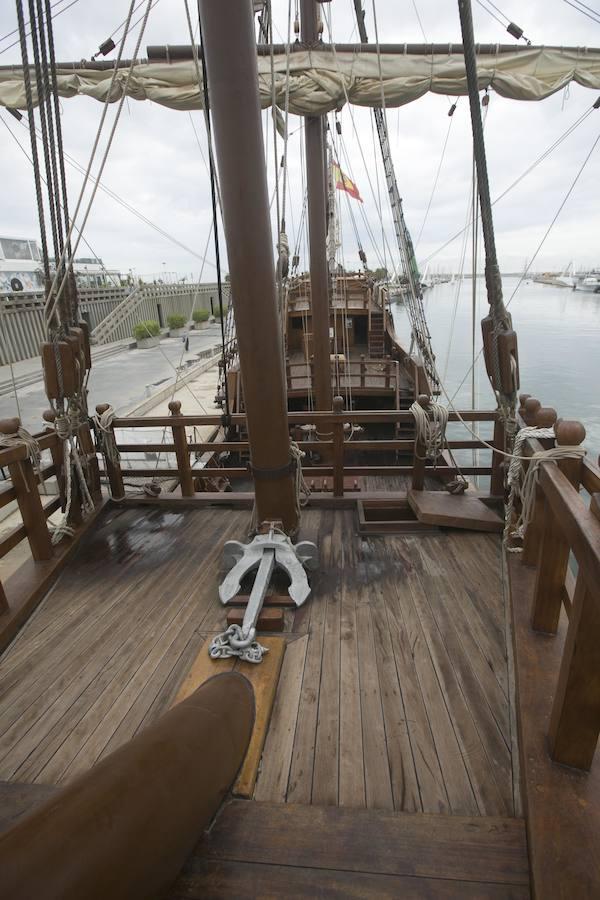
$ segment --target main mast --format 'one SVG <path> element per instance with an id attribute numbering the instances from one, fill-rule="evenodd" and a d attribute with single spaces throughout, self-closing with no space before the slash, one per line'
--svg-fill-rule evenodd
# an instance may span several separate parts
<path id="1" fill-rule="evenodd" d="M 227 0 L 217 3 L 201 0 L 199 5 L 212 121 L 223 208 L 223 219 L 227 245 L 231 286 L 256 498 L 257 522 L 281 520 L 287 533 L 295 531 L 298 524 L 287 417 L 287 397 L 283 363 L 283 352 L 272 251 L 272 243 L 257 74 L 256 49 L 250 4 Z"/>
<path id="2" fill-rule="evenodd" d="M 327 190 L 325 131 L 325 116 L 306 116 L 305 121 L 305 138 L 308 202 L 308 219 L 312 321 L 314 364 L 314 385 L 315 405 L 318 410 L 332 410 L 332 392 L 330 366 L 329 311 L 329 282 L 326 244 L 327 230 L 326 198 Z M 304 44 L 313 45 L 318 39 L 317 0 L 301 0 L 301 37 Z"/>

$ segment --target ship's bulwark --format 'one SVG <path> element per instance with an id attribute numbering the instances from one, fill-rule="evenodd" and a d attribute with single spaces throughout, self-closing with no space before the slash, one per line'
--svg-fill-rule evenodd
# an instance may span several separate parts
<path id="1" fill-rule="evenodd" d="M 352 105 L 372 107 L 381 105 L 381 86 L 378 54 L 366 52 L 357 45 L 356 50 L 332 50 L 327 44 L 318 50 L 299 49 L 288 55 L 280 50 L 273 57 L 276 103 L 284 107 L 289 66 L 289 112 L 298 115 L 321 115 L 344 105 L 347 97 Z M 479 53 L 477 58 L 479 89 L 490 88 L 503 97 L 518 100 L 541 100 L 562 89 L 571 82 L 593 89 L 600 89 L 600 49 L 530 47 L 514 49 L 498 48 L 498 52 Z M 467 95 L 464 61 L 459 47 L 447 46 L 444 52 L 403 53 L 389 51 L 389 45 L 381 55 L 383 90 L 387 107 L 397 107 L 411 102 L 430 92 L 452 96 Z M 195 64 L 192 59 L 173 62 L 144 61 L 134 66 L 127 85 L 127 96 L 137 100 L 149 100 L 172 109 L 189 110 L 202 108 L 202 86 L 198 86 Z M 90 64 L 59 64 L 57 72 L 59 94 L 63 97 L 85 95 L 105 103 L 112 77 L 112 68 Z M 0 67 L 0 106 L 23 109 L 26 103 L 21 66 Z M 266 109 L 272 103 L 271 57 L 259 53 L 258 60 L 261 106 Z M 113 102 L 120 98 L 127 82 L 129 66 L 122 66 L 117 73 L 111 98 Z"/>

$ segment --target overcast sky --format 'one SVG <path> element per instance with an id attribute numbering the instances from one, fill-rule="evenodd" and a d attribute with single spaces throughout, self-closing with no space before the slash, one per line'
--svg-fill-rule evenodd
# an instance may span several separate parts
<path id="1" fill-rule="evenodd" d="M 203 114 L 171 111 L 151 103 L 131 101 L 126 103 L 104 175 L 104 183 L 153 222 L 202 256 L 210 223 L 209 183 L 193 129 L 192 120 L 205 148 Z M 494 208 L 498 253 L 503 271 L 521 270 L 534 252 L 600 130 L 600 110 L 593 114 L 540 166 Z M 492 95 L 485 127 L 492 197 L 504 190 L 595 101 L 597 94 L 576 85 L 540 103 L 511 101 Z M 407 221 L 416 241 L 423 222 L 449 123 L 447 98 L 431 95 L 388 113 L 391 145 Z M 198 275 L 200 260 L 163 237 L 99 191 L 85 232 L 92 249 L 110 267 L 139 274 L 169 271 Z M 465 224 L 471 177 L 471 145 L 468 100 L 462 97 L 454 116 L 438 184 L 418 248 L 420 262 L 431 258 L 431 268 L 457 271 L 461 254 L 460 239 L 439 252 L 440 246 Z M 600 264 L 598 188 L 600 149 L 595 151 L 532 269 L 562 268 L 571 260 L 582 267 Z M 372 267 L 389 258 L 384 246 L 394 246 L 389 206 L 383 202 L 385 239 L 377 211 L 377 173 L 383 199 L 385 194 L 378 152 L 374 148 L 368 111 L 355 110 L 356 121 L 373 188 L 373 194 L 347 110 L 340 117 L 350 165 L 344 167 L 356 181 L 364 199 L 363 211 L 371 229 L 371 237 L 354 200 L 359 235 Z M 381 42 L 423 41 L 461 42 L 456 0 L 377 1 L 377 16 Z M 496 5 L 519 24 L 534 44 L 600 46 L 600 27 L 561 0 L 502 1 Z M 55 19 L 55 41 L 59 61 L 89 59 L 99 45 L 126 17 L 127 0 L 80 0 Z M 1 235 L 38 238 L 31 167 L 4 126 L 0 130 Z M 102 107 L 92 99 L 80 97 L 62 101 L 65 152 L 83 164 L 87 162 Z M 142 44 L 189 43 L 183 0 L 159 0 L 151 13 Z M 300 119 L 290 116 L 289 180 L 291 197 L 288 229 L 291 246 L 297 241 L 302 192 L 300 166 Z M 352 0 L 332 0 L 333 36 L 338 41 L 356 40 Z M 473 3 L 477 41 L 507 43 L 513 40 L 480 5 Z M 356 241 L 344 202 L 342 222 L 343 254 L 347 267 L 358 264 Z M 0 40 L 0 64 L 19 64 L 20 54 L 13 35 Z M 278 38 L 285 41 L 288 0 L 272 0 Z M 13 2 L 0 3 L 0 37 L 17 26 Z M 29 151 L 28 131 L 0 109 L 0 115 Z M 80 177 L 69 167 L 69 187 L 72 205 L 80 188 Z M 266 137 L 269 177 L 273 183 L 272 135 Z M 366 26 L 373 39 L 372 0 L 366 0 Z M 212 249 L 204 279 L 213 278 Z M 135 36 L 127 42 L 126 57 L 132 52 Z M 81 246 L 77 255 L 89 255 L 89 248 Z M 56 12 L 72 1 L 60 0 Z"/>

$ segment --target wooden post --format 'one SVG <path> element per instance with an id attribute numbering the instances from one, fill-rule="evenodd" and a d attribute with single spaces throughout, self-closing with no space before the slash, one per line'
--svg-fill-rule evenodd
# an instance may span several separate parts
<path id="1" fill-rule="evenodd" d="M 95 447 L 92 438 L 89 423 L 86 421 L 81 424 L 79 431 L 79 435 L 80 445 L 84 453 L 88 463 L 88 469 L 90 481 L 90 493 L 95 503 L 101 502 L 101 491 L 100 476 L 97 456 Z"/>
<path id="2" fill-rule="evenodd" d="M 385 366 L 385 386 L 388 390 L 391 386 L 391 364 L 390 357 L 388 354 L 385 359 L 386 359 Z"/>
<path id="3" fill-rule="evenodd" d="M 122 500 L 125 496 L 125 491 L 122 473 L 119 463 L 115 464 L 104 454 L 104 459 L 106 468 L 106 472 L 110 485 L 112 500 Z M 109 404 L 100 404 L 96 406 L 96 411 L 100 416 L 109 408 Z"/>
<path id="4" fill-rule="evenodd" d="M 524 536 L 522 562 L 527 565 L 536 565 L 545 522 L 545 502 L 539 485 L 536 491 L 536 495 L 533 514 Z M 550 427 L 554 425 L 557 419 L 557 412 L 552 408 L 540 407 L 536 415 L 535 425 L 539 427 Z M 552 445 L 553 440 L 544 440 L 543 446 L 547 449 Z"/>
<path id="5" fill-rule="evenodd" d="M 556 634 L 561 608 L 570 549 L 560 526 L 552 512 L 548 503 L 544 500 L 544 510 L 543 514 L 544 526 L 538 559 L 532 614 L 532 628 L 543 633 Z M 581 444 L 586 434 L 584 426 L 579 422 L 561 420 L 556 427 L 556 446 L 573 446 Z M 579 489 L 582 462 L 580 458 L 558 460 L 558 467 L 574 486 Z"/>
<path id="6" fill-rule="evenodd" d="M 520 403 L 519 407 L 517 411 L 520 416 L 524 419 L 525 409 L 525 403 L 528 398 L 532 395 L 523 393 L 519 395 L 519 399 Z"/>
<path id="7" fill-rule="evenodd" d="M 309 241 L 311 296 L 311 308 L 315 370 L 313 388 L 316 409 L 327 411 L 332 410 L 332 393 L 330 359 L 330 340 L 329 275 L 326 249 L 327 221 L 326 201 L 327 197 L 326 150 L 325 138 L 326 118 L 322 116 L 306 116 L 304 121 L 307 188 L 307 214 Z M 318 46 L 318 4 L 312 0 L 301 0 L 301 38 L 304 43 Z"/>
<path id="8" fill-rule="evenodd" d="M 51 457 L 56 470 L 56 477 L 59 493 L 61 500 L 61 506 L 63 513 L 66 504 L 65 489 L 64 454 L 63 443 L 56 434 L 56 439 L 50 448 Z M 43 412 L 42 419 L 49 424 L 44 430 L 48 433 L 55 433 L 54 424 L 56 417 L 54 410 L 50 409 Z"/>
<path id="9" fill-rule="evenodd" d="M 366 368 L 365 355 L 361 353 L 360 360 L 360 387 L 365 389 L 366 381 Z"/>
<path id="10" fill-rule="evenodd" d="M 175 450 L 180 478 L 181 495 L 188 498 L 195 495 L 191 466 L 190 465 L 190 454 L 184 425 L 180 424 L 172 424 L 172 430 Z M 172 416 L 181 416 L 181 402 L 174 400 L 168 403 L 168 407 Z"/>
<path id="11" fill-rule="evenodd" d="M 537 399 L 531 396 L 528 396 L 524 403 L 523 412 L 523 419 L 527 425 L 532 426 L 535 424 L 535 418 L 539 409 L 541 408 L 541 402 Z"/>
<path id="12" fill-rule="evenodd" d="M 420 441 L 417 433 L 415 437 L 413 466 L 412 477 L 412 490 L 423 491 L 425 479 L 426 459 L 425 454 L 426 450 L 425 445 Z M 420 406 L 427 411 L 430 403 L 430 397 L 425 394 L 420 394 L 417 399 Z"/>
<path id="13" fill-rule="evenodd" d="M 53 554 L 51 541 L 38 489 L 38 484 L 31 460 L 25 455 L 23 459 L 7 464 L 24 526 L 26 530 L 32 556 L 35 561 L 50 559 Z M 0 431 L 5 434 L 15 434 L 21 425 L 19 417 L 0 421 Z"/>
<path id="14" fill-rule="evenodd" d="M 337 396 L 333 398 L 333 411 L 337 419 L 333 419 L 333 465 L 334 469 L 333 478 L 333 493 L 334 497 L 342 497 L 344 494 L 344 431 L 343 412 L 344 402 L 342 396 Z"/>
<path id="15" fill-rule="evenodd" d="M 211 124 L 219 173 L 224 228 L 227 244 L 231 294 L 233 304 L 256 501 L 257 523 L 281 520 L 286 533 L 294 533 L 299 526 L 294 479 L 291 463 L 283 345 L 277 295 L 261 117 L 256 48 L 252 7 L 237 0 L 200 0 L 199 7 L 203 38 L 206 79 L 212 114 Z M 326 328 L 326 373 L 330 391 L 328 337 Z M 324 312 L 328 315 L 326 292 Z"/>
<path id="16" fill-rule="evenodd" d="M 499 453 L 493 451 L 492 458 L 492 471 L 490 481 L 490 495 L 494 497 L 504 497 L 504 483 L 505 463 L 506 457 Z M 496 448 L 506 451 L 506 435 L 505 422 L 498 416 L 495 420 L 493 434 L 493 443 Z"/>
<path id="17" fill-rule="evenodd" d="M 591 592 L 580 573 L 577 579 L 576 586 L 549 727 L 549 742 L 552 758 L 557 762 L 585 770 L 591 768 L 600 730 L 600 663 L 598 653 L 600 642 L 600 591 Z M 600 520 L 600 494 L 594 494 L 589 510 Z"/>
<path id="18" fill-rule="evenodd" d="M 5 613 L 9 611 L 9 606 L 8 601 L 2 584 L 0 581 L 0 616 Z"/>

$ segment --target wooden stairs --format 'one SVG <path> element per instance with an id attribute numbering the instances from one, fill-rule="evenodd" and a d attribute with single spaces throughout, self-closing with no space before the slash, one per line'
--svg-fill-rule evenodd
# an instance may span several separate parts
<path id="1" fill-rule="evenodd" d="M 233 801 L 224 806 L 169 893 L 170 900 L 201 898 L 296 898 L 315 897 L 334 898 L 500 898 L 529 898 L 529 871 L 524 821 L 520 819 L 427 815 L 374 810 Z"/>
<path id="2" fill-rule="evenodd" d="M 383 311 L 377 310 L 373 310 L 370 315 L 370 324 L 368 338 L 368 352 L 370 358 L 383 358 L 385 349 L 384 336 L 384 315 Z"/>

